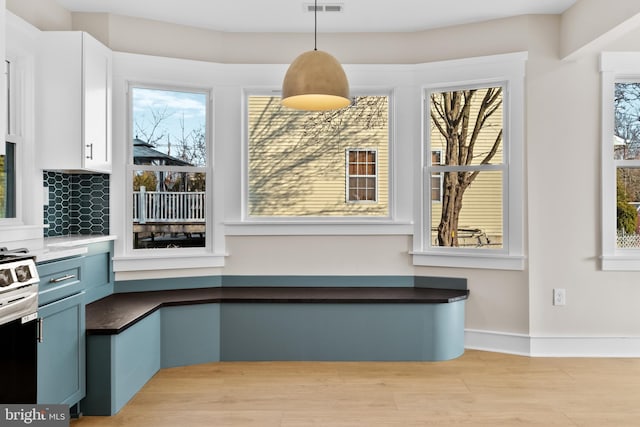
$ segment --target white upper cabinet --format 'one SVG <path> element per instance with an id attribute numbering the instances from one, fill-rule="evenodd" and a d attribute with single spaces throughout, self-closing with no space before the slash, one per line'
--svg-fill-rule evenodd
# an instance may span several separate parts
<path id="1" fill-rule="evenodd" d="M 40 147 L 42 169 L 48 170 L 81 171 L 111 173 L 111 51 L 87 33 L 75 31 L 53 31 L 42 33 L 37 68 L 38 78 L 36 93 L 38 109 L 37 130 L 37 146 Z"/>

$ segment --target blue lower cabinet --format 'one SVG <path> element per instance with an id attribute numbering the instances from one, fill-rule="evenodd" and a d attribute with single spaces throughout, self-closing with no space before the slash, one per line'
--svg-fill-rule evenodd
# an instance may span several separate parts
<path id="1" fill-rule="evenodd" d="M 74 405 L 84 397 L 85 391 L 85 324 L 84 291 L 76 294 L 39 307 L 39 320 L 41 324 L 41 330 L 40 341 L 38 345 L 38 391 L 37 400 L 39 404 L 63 404 Z"/>
<path id="2" fill-rule="evenodd" d="M 113 293 L 114 283 L 114 275 L 112 267 L 111 259 L 113 255 L 113 242 L 103 242 L 90 245 L 88 249 L 88 253 L 83 257 L 84 261 L 83 272 L 83 283 L 86 294 L 84 303 L 88 304 L 109 295 Z"/>

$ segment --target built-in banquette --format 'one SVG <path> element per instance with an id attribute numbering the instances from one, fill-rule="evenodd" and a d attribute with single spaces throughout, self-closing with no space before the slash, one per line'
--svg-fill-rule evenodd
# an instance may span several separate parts
<path id="1" fill-rule="evenodd" d="M 214 361 L 303 360 L 391 361 L 408 360 L 431 361 L 453 359 L 464 352 L 464 304 L 469 294 L 464 279 L 417 277 L 361 277 L 222 276 L 213 287 L 116 293 L 87 306 L 87 394 L 81 405 L 86 415 L 112 415 L 119 411 L 159 369 Z"/>

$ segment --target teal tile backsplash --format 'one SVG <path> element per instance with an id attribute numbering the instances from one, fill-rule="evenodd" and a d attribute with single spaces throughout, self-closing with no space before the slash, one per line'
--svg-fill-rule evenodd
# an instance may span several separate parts
<path id="1" fill-rule="evenodd" d="M 43 175 L 44 186 L 48 186 L 49 196 L 49 205 L 44 207 L 44 222 L 50 226 L 44 230 L 44 237 L 51 237 L 72 234 L 109 234 L 109 174 L 69 174 L 58 172 L 45 171 Z"/>

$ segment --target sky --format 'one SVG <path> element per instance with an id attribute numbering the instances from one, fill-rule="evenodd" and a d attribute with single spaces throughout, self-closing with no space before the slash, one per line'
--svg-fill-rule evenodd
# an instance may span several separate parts
<path id="1" fill-rule="evenodd" d="M 133 87 L 132 92 L 133 120 L 133 136 L 145 140 L 138 130 L 137 124 L 150 132 L 154 123 L 153 112 L 160 113 L 165 112 L 167 117 L 162 120 L 155 134 L 164 133 L 168 134 L 172 143 L 179 140 L 182 134 L 180 122 L 184 117 L 185 134 L 205 126 L 206 120 L 207 93 L 162 90 Z M 158 142 L 156 149 L 166 154 L 168 145 L 166 139 Z"/>

